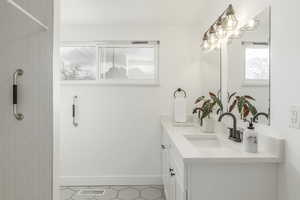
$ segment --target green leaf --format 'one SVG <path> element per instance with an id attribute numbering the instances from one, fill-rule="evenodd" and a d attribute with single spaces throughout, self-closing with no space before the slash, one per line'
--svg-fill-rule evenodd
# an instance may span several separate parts
<path id="1" fill-rule="evenodd" d="M 199 111 L 199 108 L 197 107 L 193 109 L 193 114 L 194 114 L 198 113 L 196 112 Z"/>
<path id="2" fill-rule="evenodd" d="M 209 91 L 209 95 L 212 97 L 216 97 L 216 95 L 214 93 L 210 92 Z"/>
<path id="3" fill-rule="evenodd" d="M 249 99 L 254 101 L 256 100 L 252 97 L 248 95 L 243 96 L 247 99 Z"/>
<path id="4" fill-rule="evenodd" d="M 203 103 L 202 108 L 204 107 L 209 103 L 210 103 L 211 100 L 207 100 Z"/>
<path id="5" fill-rule="evenodd" d="M 234 100 L 234 101 L 229 108 L 229 112 L 232 112 L 235 107 L 237 103 L 237 100 Z"/>
<path id="6" fill-rule="evenodd" d="M 236 95 L 237 92 L 233 92 L 231 95 L 229 95 L 229 97 L 228 97 L 228 104 L 231 100 Z M 228 93 L 229 94 L 229 93 Z"/>
<path id="7" fill-rule="evenodd" d="M 240 114 L 241 114 L 243 107 L 243 106 L 245 102 L 245 101 L 244 97 L 239 97 L 238 100 L 238 110 Z"/>
<path id="8" fill-rule="evenodd" d="M 250 113 L 249 108 L 246 103 L 245 105 L 244 103 L 243 110 L 243 118 L 245 119 L 249 114 Z"/>
<path id="9" fill-rule="evenodd" d="M 216 102 L 220 109 L 223 111 L 223 105 L 221 101 L 218 97 L 214 96 L 212 98 L 214 102 Z"/>
<path id="10" fill-rule="evenodd" d="M 255 106 L 253 105 L 248 101 L 246 101 L 247 104 L 251 113 L 253 116 L 257 114 L 257 110 Z"/>
<path id="11" fill-rule="evenodd" d="M 210 104 L 210 110 L 212 111 L 214 107 L 217 103 L 215 100 L 214 102 Z"/>
<path id="12" fill-rule="evenodd" d="M 195 102 L 195 104 L 197 104 L 206 98 L 204 97 L 206 96 L 200 96 L 202 97 L 198 97 Z"/>
<path id="13" fill-rule="evenodd" d="M 217 95 L 217 96 L 220 100 L 221 96 L 221 90 L 218 90 Z"/>
<path id="14" fill-rule="evenodd" d="M 208 117 L 211 112 L 209 110 L 205 110 L 205 113 L 204 111 L 201 117 L 201 121 L 202 120 L 207 117 Z"/>

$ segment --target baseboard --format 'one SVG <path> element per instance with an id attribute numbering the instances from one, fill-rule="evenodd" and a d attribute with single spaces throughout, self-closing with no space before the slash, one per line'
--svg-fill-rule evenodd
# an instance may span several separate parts
<path id="1" fill-rule="evenodd" d="M 60 185 L 63 186 L 75 186 L 96 185 L 161 185 L 162 183 L 162 177 L 159 175 L 147 175 L 143 176 L 107 176 L 89 177 L 69 176 L 64 176 L 60 177 Z"/>

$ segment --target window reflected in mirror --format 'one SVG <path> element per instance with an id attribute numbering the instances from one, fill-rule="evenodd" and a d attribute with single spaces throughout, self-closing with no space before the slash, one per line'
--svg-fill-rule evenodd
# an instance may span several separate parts
<path id="1" fill-rule="evenodd" d="M 255 83 L 259 83 L 268 85 L 269 83 L 269 48 L 267 44 L 262 44 L 264 45 L 254 45 L 246 46 L 245 49 L 245 79 L 246 83 L 251 84 L 251 82 L 255 84 Z"/>

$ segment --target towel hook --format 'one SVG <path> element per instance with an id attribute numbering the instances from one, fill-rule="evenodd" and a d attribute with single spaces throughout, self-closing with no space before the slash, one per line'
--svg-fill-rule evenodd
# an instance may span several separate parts
<path id="1" fill-rule="evenodd" d="M 184 93 L 184 96 L 186 99 L 187 95 L 186 91 L 181 88 L 177 88 L 179 89 L 175 90 L 173 94 L 174 98 L 176 98 L 176 95 L 179 93 Z"/>

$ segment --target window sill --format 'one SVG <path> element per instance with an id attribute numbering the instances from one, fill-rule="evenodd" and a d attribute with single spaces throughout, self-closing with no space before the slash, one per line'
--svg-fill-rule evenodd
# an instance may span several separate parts
<path id="1" fill-rule="evenodd" d="M 269 80 L 246 80 L 244 81 L 242 86 L 245 87 L 269 87 Z"/>
<path id="2" fill-rule="evenodd" d="M 158 80 L 79 80 L 71 81 L 73 80 L 69 80 L 65 81 L 60 81 L 60 84 L 63 85 L 93 85 L 110 86 L 160 86 L 160 84 Z"/>

